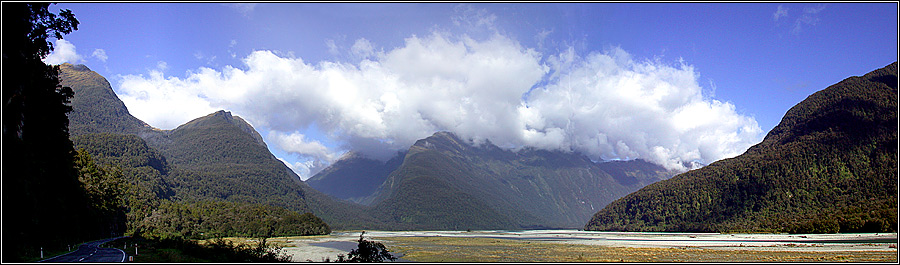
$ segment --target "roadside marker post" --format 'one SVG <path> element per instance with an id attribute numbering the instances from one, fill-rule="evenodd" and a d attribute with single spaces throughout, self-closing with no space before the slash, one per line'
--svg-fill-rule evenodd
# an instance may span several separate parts
<path id="1" fill-rule="evenodd" d="M 44 248 L 40 247 L 40 258 L 42 259 L 44 258 L 43 249 Z"/>

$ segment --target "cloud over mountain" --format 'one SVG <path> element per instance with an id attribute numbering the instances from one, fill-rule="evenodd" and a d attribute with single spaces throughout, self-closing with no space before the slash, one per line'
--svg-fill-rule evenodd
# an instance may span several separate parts
<path id="1" fill-rule="evenodd" d="M 76 52 L 76 48 L 75 45 L 68 41 L 63 39 L 57 39 L 53 46 L 54 50 L 45 58 L 44 57 L 43 62 L 49 65 L 58 65 L 66 62 L 75 63 L 81 63 L 83 60 L 82 56 Z"/>
<path id="2" fill-rule="evenodd" d="M 167 129 L 219 109 L 226 109 L 271 132 L 268 139 L 277 139 L 276 148 L 322 161 L 331 160 L 339 150 L 327 150 L 324 145 L 299 133 L 313 125 L 346 150 L 356 150 L 373 157 L 383 159 L 440 130 L 446 130 L 476 142 L 487 140 L 504 147 L 513 148 L 528 146 L 546 149 L 581 152 L 595 159 L 623 159 L 642 158 L 672 169 L 683 169 L 682 162 L 698 161 L 706 163 L 739 154 L 760 140 L 761 130 L 753 118 L 737 113 L 733 105 L 704 95 L 698 81 L 699 75 L 685 62 L 674 66 L 660 61 L 637 60 L 620 48 L 578 55 L 572 48 L 556 54 L 544 55 L 500 33 L 478 40 L 469 37 L 436 32 L 425 37 L 411 36 L 399 47 L 386 49 L 362 38 L 349 50 L 359 61 L 355 63 L 324 61 L 314 63 L 264 50 L 255 51 L 243 59 L 243 67 L 226 66 L 220 69 L 202 67 L 181 77 L 167 76 L 157 70 L 145 75 L 123 76 L 119 88 L 120 96 L 134 115 L 155 126 Z"/>

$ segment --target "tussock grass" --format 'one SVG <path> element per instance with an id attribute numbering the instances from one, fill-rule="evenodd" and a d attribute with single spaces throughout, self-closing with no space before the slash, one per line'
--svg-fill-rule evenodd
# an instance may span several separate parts
<path id="1" fill-rule="evenodd" d="M 420 262 L 893 262 L 897 262 L 897 251 L 840 251 L 830 252 L 727 250 L 716 250 L 691 247 L 669 248 L 648 248 L 614 247 L 504 239 L 444 237 L 386 237 L 377 239 L 385 243 L 393 253 L 404 253 L 403 259 Z"/>

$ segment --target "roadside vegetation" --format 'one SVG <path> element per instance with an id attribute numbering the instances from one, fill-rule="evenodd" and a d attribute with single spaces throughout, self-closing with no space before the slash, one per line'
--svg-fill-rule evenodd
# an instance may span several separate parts
<path id="1" fill-rule="evenodd" d="M 221 238 L 201 241 L 180 238 L 158 239 L 132 238 L 125 238 L 106 243 L 102 247 L 120 248 L 130 257 L 130 261 L 152 263 L 185 263 L 202 262 L 225 263 L 264 262 L 268 263 L 281 262 L 290 262 L 291 258 L 280 246 L 267 242 L 267 238 L 257 238 L 255 244 L 242 244 Z"/>

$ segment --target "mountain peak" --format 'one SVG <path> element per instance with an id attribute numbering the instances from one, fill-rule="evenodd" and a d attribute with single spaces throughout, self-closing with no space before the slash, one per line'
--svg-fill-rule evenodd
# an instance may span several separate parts
<path id="1" fill-rule="evenodd" d="M 220 110 L 204 116 L 197 118 L 178 127 L 174 130 L 182 130 L 207 127 L 230 126 L 234 126 L 246 133 L 250 134 L 259 145 L 266 146 L 266 145 L 261 136 L 250 124 L 238 116 L 233 116 L 230 111 Z"/>
<path id="2" fill-rule="evenodd" d="M 755 150 L 763 146 L 775 144 L 782 144 L 793 141 L 802 136 L 810 133 L 826 129 L 850 133 L 863 129 L 856 124 L 868 118 L 858 116 L 859 109 L 884 107 L 888 102 L 884 100 L 871 100 L 883 98 L 875 95 L 886 92 L 896 95 L 897 91 L 897 62 L 896 62 L 861 76 L 852 76 L 814 93 L 788 110 L 779 124 L 769 132 L 761 143 L 749 149 Z M 875 133 L 863 131 L 859 133 Z M 833 128 L 826 128 L 822 126 L 830 126 Z"/>
<path id="3" fill-rule="evenodd" d="M 74 136 L 92 133 L 107 132 L 125 134 L 137 134 L 151 127 L 130 114 L 125 105 L 117 96 L 107 80 L 103 77 L 82 64 L 76 65 L 65 63 L 60 66 L 59 76 L 61 85 L 72 88 L 76 95 L 71 100 L 72 112 L 68 113 L 70 134 Z"/>
<path id="4" fill-rule="evenodd" d="M 64 63 L 60 65 L 60 68 L 66 68 L 70 69 L 74 71 L 81 72 L 91 72 L 93 71 L 86 66 L 87 65 L 81 64 L 76 64 L 74 65 L 70 63 Z"/>
<path id="5" fill-rule="evenodd" d="M 227 120 L 232 120 L 233 118 L 232 113 L 224 110 L 220 110 L 211 114 L 209 114 L 215 117 L 222 117 L 226 119 Z"/>
<path id="6" fill-rule="evenodd" d="M 427 138 L 418 140 L 409 150 L 412 151 L 417 149 L 422 150 L 434 149 L 441 150 L 449 150 L 455 152 L 460 152 L 469 149 L 471 145 L 458 137 L 454 133 L 445 131 L 439 131 L 428 137 Z"/>

